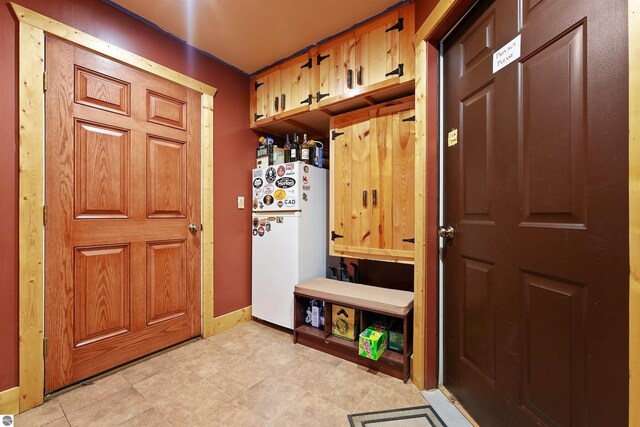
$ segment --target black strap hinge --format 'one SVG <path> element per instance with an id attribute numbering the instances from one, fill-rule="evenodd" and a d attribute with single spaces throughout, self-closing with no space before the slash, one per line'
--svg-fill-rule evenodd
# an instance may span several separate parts
<path id="1" fill-rule="evenodd" d="M 335 140 L 336 138 L 337 137 L 344 134 L 344 132 L 338 132 L 335 130 L 333 130 L 332 133 L 332 140 Z"/>
<path id="2" fill-rule="evenodd" d="M 264 116 L 265 115 L 261 114 L 254 113 L 254 121 L 256 121 L 261 118 L 264 117 Z"/>
<path id="3" fill-rule="evenodd" d="M 322 64 L 320 63 L 331 56 L 329 55 L 322 55 L 318 54 L 318 56 L 316 58 L 317 65 L 318 65 Z"/>
<path id="4" fill-rule="evenodd" d="M 256 90 L 257 92 L 257 90 L 260 86 L 264 85 L 264 82 L 257 82 L 257 80 L 254 84 L 254 90 Z"/>
<path id="5" fill-rule="evenodd" d="M 318 91 L 316 95 L 316 102 L 318 102 L 322 99 L 329 96 L 331 94 L 327 93 L 322 93 Z"/>
<path id="6" fill-rule="evenodd" d="M 307 63 L 306 63 L 299 68 L 303 69 L 301 68 L 307 68 L 311 69 L 313 65 L 313 61 L 311 57 L 309 57 Z"/>
<path id="7" fill-rule="evenodd" d="M 308 97 L 301 101 L 300 104 L 306 104 L 311 105 L 313 98 L 314 97 L 310 94 L 309 93 Z"/>
<path id="8" fill-rule="evenodd" d="M 402 120 L 402 122 L 409 122 L 413 121 L 414 123 L 416 120 L 415 114 L 414 116 L 409 117 Z"/>
<path id="9" fill-rule="evenodd" d="M 407 239 L 402 239 L 403 242 L 411 243 L 415 243 L 415 238 L 405 238 Z"/>
<path id="10" fill-rule="evenodd" d="M 334 241 L 339 238 L 343 238 L 345 236 L 337 234 L 335 231 L 332 231 L 331 234 L 331 240 Z"/>
<path id="11" fill-rule="evenodd" d="M 389 77 L 393 75 L 397 75 L 400 77 L 404 75 L 404 64 L 402 63 L 398 65 L 398 68 L 385 74 L 386 77 Z"/>
<path id="12" fill-rule="evenodd" d="M 386 29 L 385 32 L 389 32 L 393 30 L 396 30 L 401 31 L 404 29 L 404 25 L 403 24 L 404 18 L 399 18 L 397 23 L 394 25 Z"/>

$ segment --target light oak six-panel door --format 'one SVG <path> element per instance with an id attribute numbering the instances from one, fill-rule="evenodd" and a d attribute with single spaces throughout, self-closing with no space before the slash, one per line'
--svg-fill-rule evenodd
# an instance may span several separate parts
<path id="1" fill-rule="evenodd" d="M 200 334 L 200 94 L 48 36 L 46 40 L 46 70 L 49 78 L 46 96 L 46 201 L 48 208 L 45 242 L 45 329 L 48 350 L 45 361 L 45 391 L 50 392 L 134 359 Z M 189 224 L 194 224 L 198 227 L 190 233 Z"/>

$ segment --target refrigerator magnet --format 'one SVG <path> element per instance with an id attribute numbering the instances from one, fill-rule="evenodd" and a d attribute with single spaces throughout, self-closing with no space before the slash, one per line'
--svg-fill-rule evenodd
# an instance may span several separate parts
<path id="1" fill-rule="evenodd" d="M 262 226 L 257 229 L 258 236 L 260 237 L 264 236 L 265 231 L 264 226 L 263 228 Z"/>
<path id="2" fill-rule="evenodd" d="M 285 169 L 282 165 L 278 167 L 277 172 L 278 177 L 280 177 L 284 176 L 285 173 Z"/>
<path id="3" fill-rule="evenodd" d="M 276 169 L 272 167 L 269 167 L 266 171 L 265 175 L 265 179 L 267 183 L 272 183 L 275 181 L 276 177 Z"/>

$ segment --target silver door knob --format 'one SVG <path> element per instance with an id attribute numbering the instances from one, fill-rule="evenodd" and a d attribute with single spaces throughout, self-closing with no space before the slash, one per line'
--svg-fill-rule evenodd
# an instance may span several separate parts
<path id="1" fill-rule="evenodd" d="M 455 229 L 451 226 L 441 226 L 438 230 L 438 236 L 448 240 L 453 239 L 455 231 Z"/>
<path id="2" fill-rule="evenodd" d="M 193 223 L 188 226 L 189 233 L 190 232 L 194 234 L 198 231 L 199 228 L 197 224 L 196 224 Z"/>

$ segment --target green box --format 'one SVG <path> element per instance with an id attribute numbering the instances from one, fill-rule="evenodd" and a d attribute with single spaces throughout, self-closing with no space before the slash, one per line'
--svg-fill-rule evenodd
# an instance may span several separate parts
<path id="1" fill-rule="evenodd" d="M 389 348 L 394 351 L 403 352 L 404 348 L 404 336 L 402 332 L 391 330 L 389 333 Z"/>
<path id="2" fill-rule="evenodd" d="M 359 355 L 377 361 L 387 348 L 388 346 L 388 332 L 385 330 L 378 331 L 373 327 L 367 327 L 359 336 Z"/>

